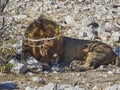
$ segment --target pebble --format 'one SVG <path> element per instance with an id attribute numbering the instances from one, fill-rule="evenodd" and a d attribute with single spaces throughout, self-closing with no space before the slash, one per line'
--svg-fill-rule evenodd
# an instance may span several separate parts
<path id="1" fill-rule="evenodd" d="M 66 24 L 71 26 L 75 24 L 76 23 L 73 17 L 69 15 L 65 17 L 65 20 Z"/>
<path id="2" fill-rule="evenodd" d="M 61 68 L 57 65 L 53 66 L 52 65 L 51 69 L 53 72 L 57 72 L 56 73 L 61 71 Z"/>
<path id="3" fill-rule="evenodd" d="M 116 71 L 117 74 L 120 74 L 120 68 L 117 68 Z"/>
<path id="4" fill-rule="evenodd" d="M 16 65 L 15 63 L 11 70 L 11 72 L 17 73 L 20 74 L 21 72 L 25 72 L 26 70 L 26 68 L 21 69 L 23 66 L 24 65 L 20 63 L 16 63 Z"/>
<path id="5" fill-rule="evenodd" d="M 40 78 L 38 77 L 32 77 L 32 81 L 37 82 L 41 81 L 40 80 Z"/>
<path id="6" fill-rule="evenodd" d="M 118 41 L 119 40 L 120 32 L 119 31 L 117 32 L 113 32 L 111 36 L 113 41 Z"/>
<path id="7" fill-rule="evenodd" d="M 28 86 L 24 89 L 27 90 L 37 90 L 35 88 L 31 86 Z"/>
<path id="8" fill-rule="evenodd" d="M 99 27 L 99 24 L 97 22 L 93 22 L 91 23 L 87 26 L 91 26 L 97 28 L 95 27 Z"/>
<path id="9" fill-rule="evenodd" d="M 36 77 L 32 77 L 32 81 L 35 82 L 43 84 L 45 84 L 46 81 L 42 78 Z"/>
<path id="10" fill-rule="evenodd" d="M 98 90 L 98 86 L 95 86 L 91 89 L 94 90 Z"/>
<path id="11" fill-rule="evenodd" d="M 31 72 L 26 73 L 31 76 L 33 76 L 35 74 Z"/>
<path id="12" fill-rule="evenodd" d="M 105 71 L 107 70 L 106 67 L 107 66 L 102 65 L 98 68 L 100 69 L 98 70 Z"/>

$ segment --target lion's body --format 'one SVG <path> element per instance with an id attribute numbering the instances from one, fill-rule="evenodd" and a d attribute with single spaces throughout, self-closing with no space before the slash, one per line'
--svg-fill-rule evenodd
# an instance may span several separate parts
<path id="1" fill-rule="evenodd" d="M 75 64 L 74 60 L 77 61 L 75 60 L 79 61 L 79 60 L 84 62 L 83 66 L 82 64 L 82 69 L 84 66 L 87 70 L 88 69 L 91 67 L 96 68 L 100 66 L 101 65 L 115 64 L 116 55 L 115 54 L 111 47 L 106 44 L 99 41 L 92 41 L 88 40 L 76 39 L 68 37 L 64 37 L 63 40 L 63 53 L 62 57 L 66 60 L 68 61 L 66 62 L 74 62 L 70 64 L 74 64 L 75 67 L 76 62 Z"/>

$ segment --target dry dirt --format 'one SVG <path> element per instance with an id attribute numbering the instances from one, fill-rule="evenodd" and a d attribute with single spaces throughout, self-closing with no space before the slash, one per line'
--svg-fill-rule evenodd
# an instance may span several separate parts
<path id="1" fill-rule="evenodd" d="M 70 71 L 54 73 L 55 72 L 44 73 L 46 72 L 39 73 L 35 73 L 31 76 L 30 74 L 16 74 L 12 73 L 6 74 L 1 74 L 0 77 L 0 81 L 2 82 L 11 81 L 16 84 L 17 84 L 19 88 L 20 86 L 20 90 L 24 90 L 26 86 L 43 86 L 47 84 L 53 82 L 51 83 L 64 84 L 69 84 L 75 86 L 77 85 L 81 87 L 82 88 L 86 88 L 88 90 L 93 90 L 94 87 L 96 87 L 98 88 L 94 90 L 102 90 L 109 86 L 111 86 L 115 84 L 120 84 L 120 73 L 119 73 L 115 71 L 119 69 L 119 68 L 115 66 L 108 66 L 105 68 L 99 68 L 95 70 L 91 70 L 83 72 L 76 72 Z M 45 83 L 41 84 L 43 83 L 34 82 L 32 79 L 32 77 L 39 77 L 44 79 L 45 81 Z"/>

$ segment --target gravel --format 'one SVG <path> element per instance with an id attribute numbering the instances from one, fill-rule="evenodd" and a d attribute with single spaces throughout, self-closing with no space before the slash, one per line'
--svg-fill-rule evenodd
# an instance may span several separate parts
<path id="1" fill-rule="evenodd" d="M 21 37 L 20 35 L 24 34 L 24 32 L 29 24 L 34 20 L 38 18 L 41 14 L 44 15 L 50 19 L 55 21 L 59 24 L 63 26 L 65 31 L 64 35 L 67 36 L 84 39 L 95 40 L 95 35 L 97 35 L 101 38 L 99 40 L 106 43 L 112 47 L 113 47 L 114 50 L 114 42 L 118 41 L 120 36 L 120 0 L 9 0 L 9 2 L 4 10 L 4 11 L 5 12 L 0 14 L 0 30 L 2 29 L 3 23 L 3 17 L 4 19 L 4 24 L 8 26 L 9 27 L 14 27 L 15 31 L 14 32 L 17 36 L 12 35 L 12 39 L 13 38 L 17 39 L 18 42 L 12 46 L 16 48 L 18 53 L 22 52 L 21 51 L 22 42 Z M 49 90 L 62 90 L 115 90 L 119 90 L 120 88 L 119 76 L 120 72 L 120 68 L 112 67 L 111 66 L 107 67 L 102 66 L 98 69 L 84 72 L 68 72 L 64 73 L 58 72 L 62 69 L 57 66 L 55 66 L 51 67 L 51 68 L 53 72 L 41 72 L 42 67 L 40 63 L 32 57 L 30 57 L 25 64 L 20 63 L 19 59 L 13 58 L 11 59 L 9 63 L 13 63 L 15 65 L 14 66 L 11 71 L 16 74 L 0 74 L 0 81 L 3 82 L 11 80 L 12 81 L 16 83 L 20 88 L 20 90 Z M 12 29 L 8 28 L 7 28 L 7 32 L 8 32 Z M 0 87 L 3 87 L 4 84 L 0 84 Z M 4 60 L 0 59 L 0 63 Z M 26 74 L 24 76 L 24 73 L 28 73 Z M 4 29 L 6 28 L 5 26 Z M 18 34 L 15 33 L 20 33 Z M 3 37 L 4 39 L 4 34 Z M 23 73 L 22 75 L 20 74 Z"/>

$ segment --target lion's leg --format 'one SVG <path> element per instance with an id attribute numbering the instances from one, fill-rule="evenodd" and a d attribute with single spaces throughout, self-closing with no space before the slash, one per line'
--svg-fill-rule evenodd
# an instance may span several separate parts
<path id="1" fill-rule="evenodd" d="M 95 69 L 99 67 L 101 65 L 108 65 L 110 63 L 110 59 L 107 54 L 108 53 L 103 52 L 105 53 L 94 51 L 93 52 L 89 52 L 86 58 L 86 62 L 85 63 L 82 67 L 86 69 L 86 70 L 91 69 Z"/>
<path id="2" fill-rule="evenodd" d="M 88 54 L 86 58 L 85 57 L 84 63 L 80 63 L 82 62 L 79 60 L 73 60 L 70 64 L 70 66 L 71 70 L 76 71 L 84 71 L 88 70 L 92 68 L 91 66 L 93 66 L 93 59 L 96 57 L 92 54 L 95 54 L 91 52 L 89 53 Z"/>
<path id="3" fill-rule="evenodd" d="M 84 64 L 80 66 L 80 71 L 84 71 L 89 70 L 95 68 L 93 67 L 95 64 L 95 60 L 96 62 L 95 57 L 96 57 L 95 53 L 89 52 L 87 56 Z M 96 64 L 97 66 L 97 63 Z"/>
<path id="4" fill-rule="evenodd" d="M 98 54 L 100 53 L 93 52 L 89 52 L 86 58 L 86 59 L 82 65 L 78 60 L 77 62 L 73 61 L 72 62 L 70 65 L 71 66 L 73 71 L 84 71 L 88 70 L 99 67 L 100 66 L 102 62 L 102 58 L 97 58 L 102 55 Z M 79 63 L 78 64 L 78 62 L 79 62 Z"/>
<path id="5" fill-rule="evenodd" d="M 82 66 L 85 62 L 86 61 L 74 60 L 70 63 L 70 69 L 73 71 L 82 71 L 80 70 L 81 68 L 81 64 Z"/>

